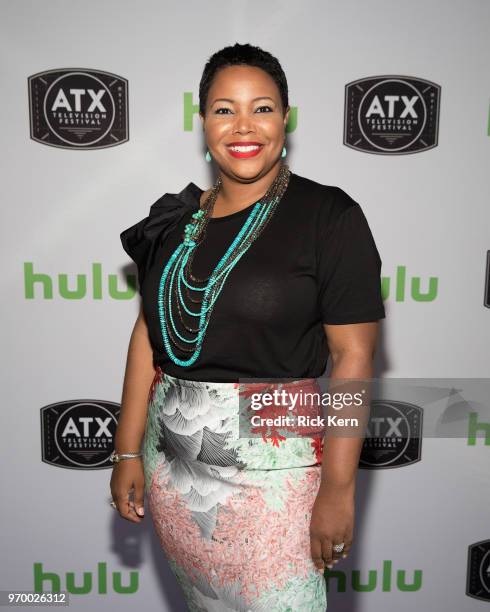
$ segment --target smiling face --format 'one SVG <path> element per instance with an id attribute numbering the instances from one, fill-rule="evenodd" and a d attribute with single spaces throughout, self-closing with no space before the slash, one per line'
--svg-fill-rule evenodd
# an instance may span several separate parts
<path id="1" fill-rule="evenodd" d="M 206 141 L 211 155 L 219 167 L 221 172 L 233 179 L 242 182 L 252 182 L 264 176 L 280 162 L 289 110 L 284 114 L 279 90 L 273 78 L 262 69 L 246 65 L 235 65 L 222 68 L 216 73 L 208 92 L 205 117 L 200 116 L 204 128 Z"/>

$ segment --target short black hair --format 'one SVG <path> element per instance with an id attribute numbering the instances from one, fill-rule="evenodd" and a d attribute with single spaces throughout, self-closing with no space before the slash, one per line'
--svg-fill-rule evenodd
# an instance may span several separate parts
<path id="1" fill-rule="evenodd" d="M 256 46 L 247 43 L 241 44 L 237 42 L 233 45 L 227 46 L 216 52 L 209 58 L 204 68 L 199 87 L 199 112 L 204 116 L 209 89 L 216 74 L 220 69 L 228 66 L 239 65 L 247 65 L 261 68 L 271 76 L 275 82 L 279 90 L 283 108 L 283 113 L 285 113 L 288 107 L 288 86 L 285 74 L 278 60 L 270 53 Z"/>

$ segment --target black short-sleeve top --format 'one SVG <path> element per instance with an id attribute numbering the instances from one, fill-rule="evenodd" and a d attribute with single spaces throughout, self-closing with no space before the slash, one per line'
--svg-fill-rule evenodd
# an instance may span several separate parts
<path id="1" fill-rule="evenodd" d="M 385 318 L 380 275 L 382 262 L 371 231 L 361 206 L 339 187 L 325 185 L 291 172 L 288 186 L 266 227 L 229 273 L 212 311 L 199 356 L 191 366 L 176 365 L 169 357 L 163 341 L 157 297 L 165 264 L 182 240 L 185 226 L 198 209 L 203 190 L 191 182 L 180 193 L 163 195 L 150 208 L 149 215 L 120 234 L 123 248 L 137 265 L 139 289 L 153 352 L 153 363 L 170 375 L 190 380 L 217 382 L 239 382 L 239 378 L 302 378 L 319 377 L 325 372 L 329 351 L 323 324 L 344 324 L 374 321 Z M 192 274 L 198 278 L 208 277 L 243 225 L 255 202 L 237 212 L 209 220 L 204 241 L 197 247 L 192 264 Z M 190 355 L 173 346 L 174 353 L 182 359 L 188 359 Z M 199 309 L 199 304 L 187 303 L 191 310 Z M 197 319 L 187 319 L 195 329 Z"/>

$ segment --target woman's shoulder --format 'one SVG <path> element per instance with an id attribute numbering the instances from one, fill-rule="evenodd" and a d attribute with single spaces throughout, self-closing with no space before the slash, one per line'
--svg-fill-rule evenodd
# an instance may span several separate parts
<path id="1" fill-rule="evenodd" d="M 346 211 L 355 207 L 359 207 L 359 204 L 350 196 L 348 192 L 339 186 L 325 183 L 295 173 L 291 173 L 291 177 L 293 181 L 293 195 L 301 200 L 301 205 L 311 208 L 311 213 L 317 213 L 328 218 L 332 221 L 339 217 Z"/>
<path id="2" fill-rule="evenodd" d="M 184 215 L 199 208 L 199 199 L 202 191 L 194 182 L 189 182 L 180 192 L 174 193 L 168 192 L 164 194 L 151 204 L 147 216 L 141 219 L 120 233 L 120 237 L 123 247 L 128 254 L 132 255 L 135 250 L 140 250 L 145 253 L 149 246 L 156 242 L 161 243 L 177 225 Z"/>

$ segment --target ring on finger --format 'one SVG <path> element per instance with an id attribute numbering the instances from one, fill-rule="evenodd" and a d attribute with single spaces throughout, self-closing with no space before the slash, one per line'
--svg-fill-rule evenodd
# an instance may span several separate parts
<path id="1" fill-rule="evenodd" d="M 335 544 L 333 546 L 333 551 L 337 553 L 341 553 L 344 549 L 345 543 L 341 542 L 343 543 Z"/>

